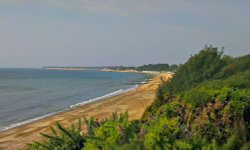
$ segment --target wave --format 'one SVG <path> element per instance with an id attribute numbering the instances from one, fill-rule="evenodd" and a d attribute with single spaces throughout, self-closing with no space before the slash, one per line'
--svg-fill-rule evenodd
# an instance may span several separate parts
<path id="1" fill-rule="evenodd" d="M 61 112 L 66 111 L 64 110 L 60 111 L 59 111 L 51 113 L 38 117 L 26 120 L 27 121 L 23 121 L 15 124 L 11 124 L 10 126 L 6 127 L 2 127 L 1 126 L 0 131 L 3 131 L 13 128 L 26 124 L 39 120 L 53 115 L 58 113 Z"/>
<path id="2" fill-rule="evenodd" d="M 87 100 L 89 101 L 84 101 L 80 103 L 75 104 L 70 106 L 70 108 L 73 108 L 87 104 L 98 101 L 108 98 L 124 93 L 135 89 L 135 87 L 136 89 L 138 85 L 135 85 L 134 87 L 126 89 L 121 89 L 116 91 L 103 96 L 98 97 L 93 99 Z"/>
<path id="3" fill-rule="evenodd" d="M 109 98 L 124 93 L 131 91 L 137 88 L 138 86 L 138 84 L 134 85 L 136 86 L 130 88 L 117 90 L 117 91 L 107 94 L 103 96 L 102 96 L 79 103 L 72 105 L 65 109 L 60 111 L 58 111 L 41 116 L 26 120 L 27 121 L 23 121 L 18 123 L 12 124 L 10 126 L 6 127 L 2 127 L 1 125 L 0 130 L 1 131 L 3 131 L 20 126 L 26 124 L 36 121 L 37 121 L 44 118 L 57 114 L 61 112 L 63 112 L 67 110 L 69 110 L 73 108 L 74 108 L 87 104 L 95 102 Z"/>
<path id="4" fill-rule="evenodd" d="M 132 81 L 124 84 L 129 85 L 140 85 L 148 83 L 149 79 L 144 79 L 144 81 Z"/>

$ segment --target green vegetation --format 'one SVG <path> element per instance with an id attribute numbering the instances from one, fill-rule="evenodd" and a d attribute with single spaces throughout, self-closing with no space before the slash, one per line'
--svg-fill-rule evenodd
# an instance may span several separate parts
<path id="1" fill-rule="evenodd" d="M 147 64 L 149 65 L 145 65 L 137 67 L 126 67 L 122 66 L 112 67 L 108 67 L 108 69 L 119 70 L 129 70 L 144 71 L 167 71 L 176 72 L 178 70 L 179 66 L 180 65 L 173 64 L 175 65 L 163 64 Z"/>
<path id="2" fill-rule="evenodd" d="M 52 128 L 53 136 L 49 135 L 44 135 L 46 140 L 40 144 L 36 142 L 27 147 L 28 150 L 39 149 L 62 149 L 76 150 L 80 149 L 87 150 L 147 150 L 226 150 L 250 150 L 250 65 L 250 55 L 246 55 L 238 58 L 233 58 L 225 55 L 215 47 L 206 47 L 197 54 L 192 56 L 185 64 L 181 65 L 171 80 L 163 83 L 159 88 L 157 92 L 157 98 L 153 104 L 146 110 L 143 116 L 140 120 L 128 121 L 128 113 L 119 115 L 115 114 L 109 119 L 103 120 L 98 122 L 93 120 L 93 118 L 89 120 L 85 119 L 87 127 L 86 133 L 82 134 L 81 129 L 73 126 L 67 129 L 59 125 L 57 130 Z M 78 125 L 81 126 L 81 120 Z"/>

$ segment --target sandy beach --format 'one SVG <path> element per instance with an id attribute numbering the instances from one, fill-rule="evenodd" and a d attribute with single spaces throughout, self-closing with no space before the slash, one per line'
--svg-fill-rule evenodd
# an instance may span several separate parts
<path id="1" fill-rule="evenodd" d="M 4 131 L 0 131 L 0 150 L 8 150 L 25 149 L 27 143 L 30 143 L 35 140 L 37 141 L 41 140 L 40 132 L 49 133 L 49 126 L 53 125 L 57 122 L 59 122 L 66 126 L 76 121 L 84 115 L 88 117 L 92 116 L 97 119 L 101 119 L 109 117 L 113 112 L 121 113 L 122 112 L 128 111 L 130 120 L 136 119 L 140 118 L 147 107 L 152 103 L 155 98 L 155 92 L 157 88 L 162 81 L 162 80 L 166 80 L 171 77 L 171 74 L 165 73 L 160 73 L 162 74 L 155 75 L 148 83 L 141 85 L 134 90 L 106 99 L 96 102 L 91 103 L 68 110 L 46 118 L 27 124 Z"/>

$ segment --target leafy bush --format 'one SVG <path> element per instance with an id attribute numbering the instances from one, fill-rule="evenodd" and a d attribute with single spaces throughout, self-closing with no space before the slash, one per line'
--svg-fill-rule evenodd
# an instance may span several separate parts
<path id="1" fill-rule="evenodd" d="M 28 145 L 27 150 L 48 150 L 52 149 L 57 150 L 77 150 L 82 148 L 83 147 L 86 140 L 84 136 L 81 135 L 81 120 L 79 120 L 78 127 L 76 127 L 72 124 L 70 128 L 65 128 L 60 124 L 58 123 L 56 124 L 57 130 L 52 127 L 51 126 L 51 131 L 53 135 L 50 135 L 42 133 L 40 134 L 47 139 L 42 143 L 38 142 L 34 142 L 33 144 Z"/>
<path id="2" fill-rule="evenodd" d="M 141 120 L 128 121 L 128 113 L 120 114 L 120 117 L 115 113 L 108 119 L 97 122 L 92 118 L 88 119 L 84 118 L 86 128 L 83 132 L 81 128 L 81 120 L 76 128 L 73 124 L 70 128 L 66 128 L 57 123 L 57 129 L 51 128 L 53 135 L 42 134 L 45 138 L 44 142 L 35 142 L 27 147 L 28 150 L 45 150 L 49 149 L 54 150 L 123 150 L 131 149 L 136 150 L 161 150 L 165 149 L 176 150 L 187 150 L 191 149 L 196 150 L 234 150 L 238 149 L 245 150 L 250 148 L 250 59 L 250 55 L 243 56 L 239 58 L 234 58 L 224 55 L 215 48 L 211 47 L 206 47 L 201 51 L 192 57 L 184 64 L 180 66 L 171 80 L 162 84 L 159 88 L 156 94 L 157 98 L 152 105 L 147 108 Z"/>

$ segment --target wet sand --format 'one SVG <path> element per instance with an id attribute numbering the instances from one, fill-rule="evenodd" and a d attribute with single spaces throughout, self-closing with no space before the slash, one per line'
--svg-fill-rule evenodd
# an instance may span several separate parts
<path id="1" fill-rule="evenodd" d="M 155 98 L 155 92 L 158 87 L 162 82 L 162 80 L 166 80 L 171 77 L 171 74 L 161 73 L 152 78 L 148 83 L 141 85 L 136 89 L 116 96 L 99 101 L 91 103 L 68 110 L 40 120 L 17 127 L 4 131 L 0 131 L 0 150 L 14 150 L 25 149 L 27 143 L 31 143 L 33 140 L 37 141 L 41 140 L 40 132 L 45 133 L 49 133 L 49 126 L 53 125 L 57 122 L 59 122 L 66 126 L 77 121 L 81 117 L 85 115 L 87 118 L 92 116 L 97 119 L 103 119 L 109 117 L 114 112 L 120 113 L 128 111 L 130 120 L 139 119 L 142 115 L 147 107 L 152 103 Z"/>

